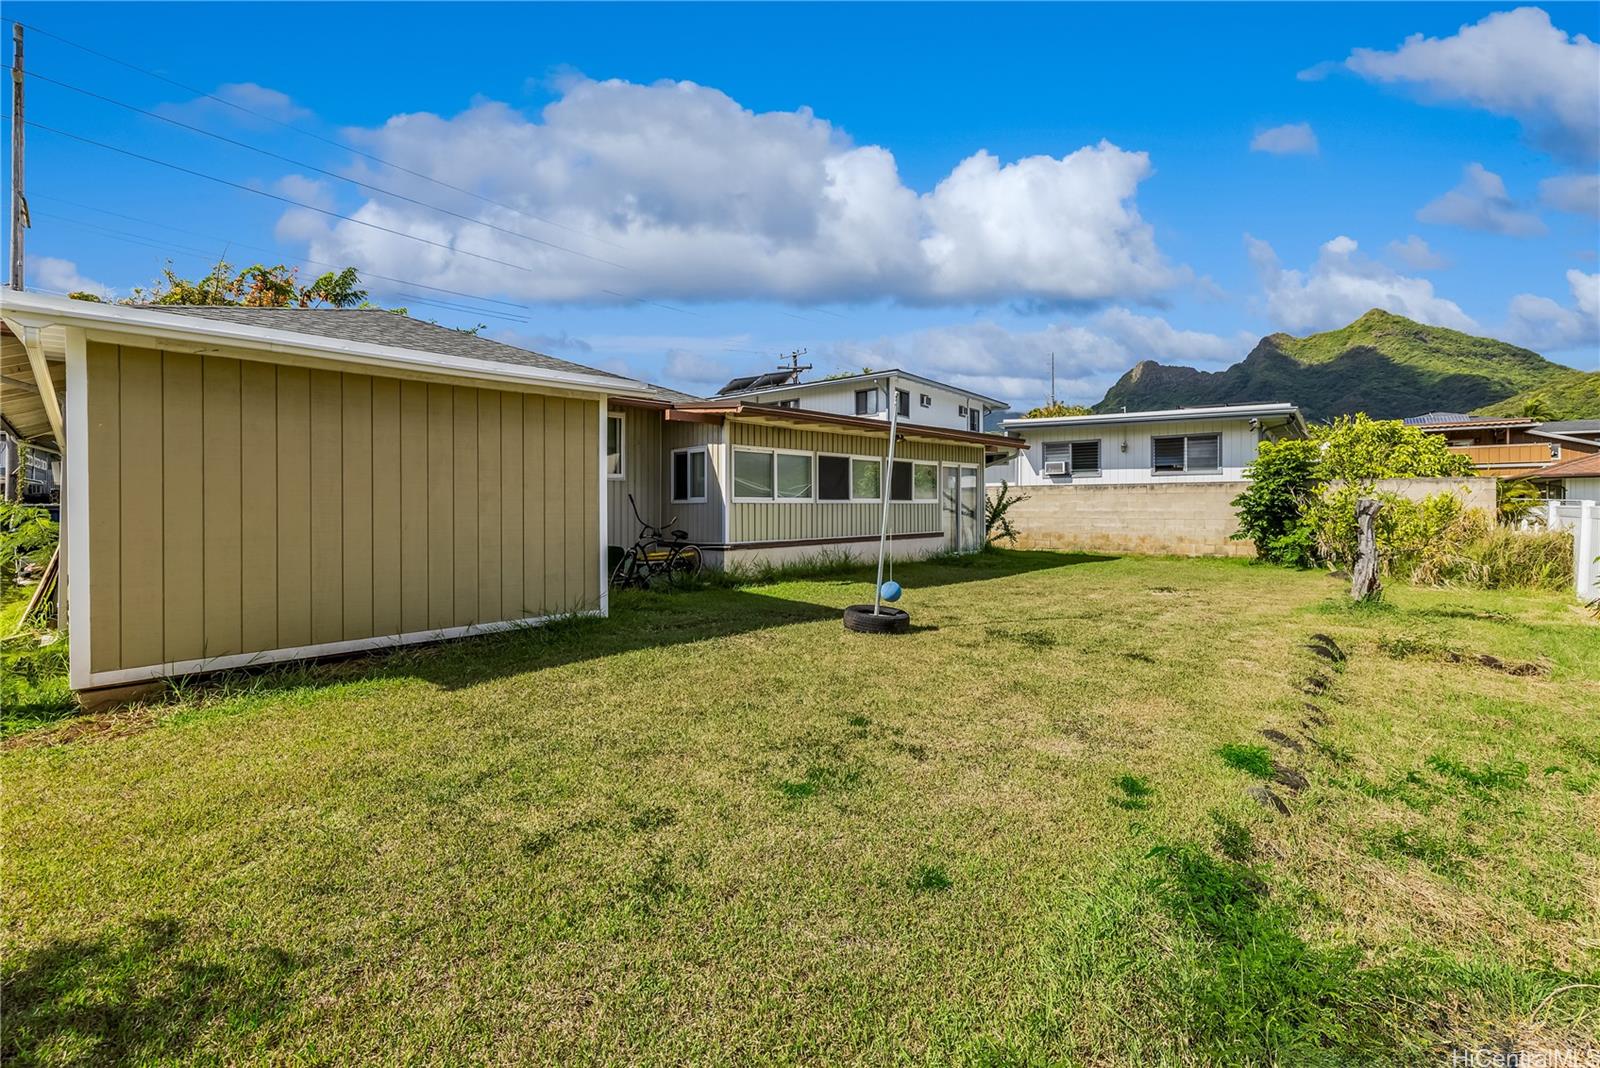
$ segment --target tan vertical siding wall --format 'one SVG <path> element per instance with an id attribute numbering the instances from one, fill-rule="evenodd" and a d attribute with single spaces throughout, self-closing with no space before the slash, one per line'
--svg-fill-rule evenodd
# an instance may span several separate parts
<path id="1" fill-rule="evenodd" d="M 628 493 L 633 495 L 641 515 L 648 522 L 659 524 L 669 517 L 665 485 L 669 460 L 664 447 L 664 413 L 658 410 L 615 407 L 610 412 L 624 417 L 623 478 L 607 479 L 608 537 L 610 545 L 626 547 L 632 544 L 638 534 L 638 524 L 628 503 Z"/>
<path id="2" fill-rule="evenodd" d="M 662 519 L 676 516 L 676 526 L 688 532 L 690 540 L 700 543 L 721 544 L 724 535 L 723 522 L 726 476 L 722 469 L 723 457 L 724 425 L 675 421 L 665 423 L 663 437 L 663 463 L 669 465 L 664 472 Z M 707 452 L 707 486 L 706 501 L 702 503 L 671 502 L 670 466 L 672 450 L 703 446 Z"/>
<path id="3" fill-rule="evenodd" d="M 813 501 L 809 502 L 737 502 L 730 505 L 729 543 L 877 536 L 880 528 L 880 506 L 875 502 Z M 730 421 L 729 434 L 733 449 L 742 447 L 785 450 L 883 459 L 887 440 L 857 435 L 793 429 Z M 983 446 L 906 441 L 896 447 L 896 459 L 983 466 Z M 941 502 L 937 501 L 893 503 L 890 508 L 890 531 L 894 533 L 937 532 L 942 530 Z M 883 473 L 883 492 L 888 492 L 888 472 Z"/>
<path id="4" fill-rule="evenodd" d="M 90 671 L 97 673 L 595 609 L 599 603 L 598 403 L 591 401 L 415 382 L 90 342 L 87 348 L 87 447 L 90 548 Z"/>

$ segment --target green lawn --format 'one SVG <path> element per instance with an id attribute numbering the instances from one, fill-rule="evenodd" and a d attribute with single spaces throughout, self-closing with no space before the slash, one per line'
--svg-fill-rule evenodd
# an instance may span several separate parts
<path id="1" fill-rule="evenodd" d="M 917 631 L 894 639 L 845 633 L 837 610 L 871 588 L 860 576 L 621 598 L 612 617 L 186 692 L 163 704 L 13 734 L 3 755 L 4 1027 L 0 1055 L 8 1063 L 292 1062 L 1210 1064 L 1438 1063 L 1453 1045 L 1581 1050 L 1600 1030 L 1598 989 L 1600 949 L 1600 625 L 1559 594 L 1394 590 L 1382 609 L 1351 611 L 1332 578 L 1241 563 L 1003 553 L 897 569 Z M 1273 776 L 1287 815 L 1248 796 Z"/>

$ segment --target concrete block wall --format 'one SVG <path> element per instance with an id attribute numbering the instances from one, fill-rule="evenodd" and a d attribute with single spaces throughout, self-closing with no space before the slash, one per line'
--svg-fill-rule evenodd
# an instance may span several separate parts
<path id="1" fill-rule="evenodd" d="M 1253 556 L 1253 542 L 1230 540 L 1239 525 L 1231 502 L 1247 484 L 1235 481 L 1207 483 L 1029 486 L 1021 490 L 1029 498 L 1012 507 L 1009 514 L 1019 534 L 1015 548 L 1196 556 Z"/>
<path id="2" fill-rule="evenodd" d="M 1467 509 L 1480 509 L 1488 512 L 1492 518 L 1497 511 L 1497 479 L 1490 477 L 1462 477 L 1458 478 L 1401 478 L 1379 479 L 1374 488 L 1381 493 L 1390 493 L 1419 502 L 1430 496 L 1446 492 L 1459 496 Z"/>

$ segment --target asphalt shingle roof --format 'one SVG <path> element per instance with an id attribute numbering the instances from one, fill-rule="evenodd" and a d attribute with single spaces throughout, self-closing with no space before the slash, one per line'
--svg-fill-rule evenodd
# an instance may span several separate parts
<path id="1" fill-rule="evenodd" d="M 612 373 L 380 309 L 320 309 L 207 306 L 146 305 L 150 310 L 362 343 L 574 373 L 620 378 Z"/>

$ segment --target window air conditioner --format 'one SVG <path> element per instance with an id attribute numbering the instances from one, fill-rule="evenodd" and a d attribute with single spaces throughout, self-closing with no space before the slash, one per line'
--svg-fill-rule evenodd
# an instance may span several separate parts
<path id="1" fill-rule="evenodd" d="M 1068 464 L 1064 461 L 1049 461 L 1044 464 L 1043 473 L 1048 476 L 1063 476 L 1068 474 Z"/>

